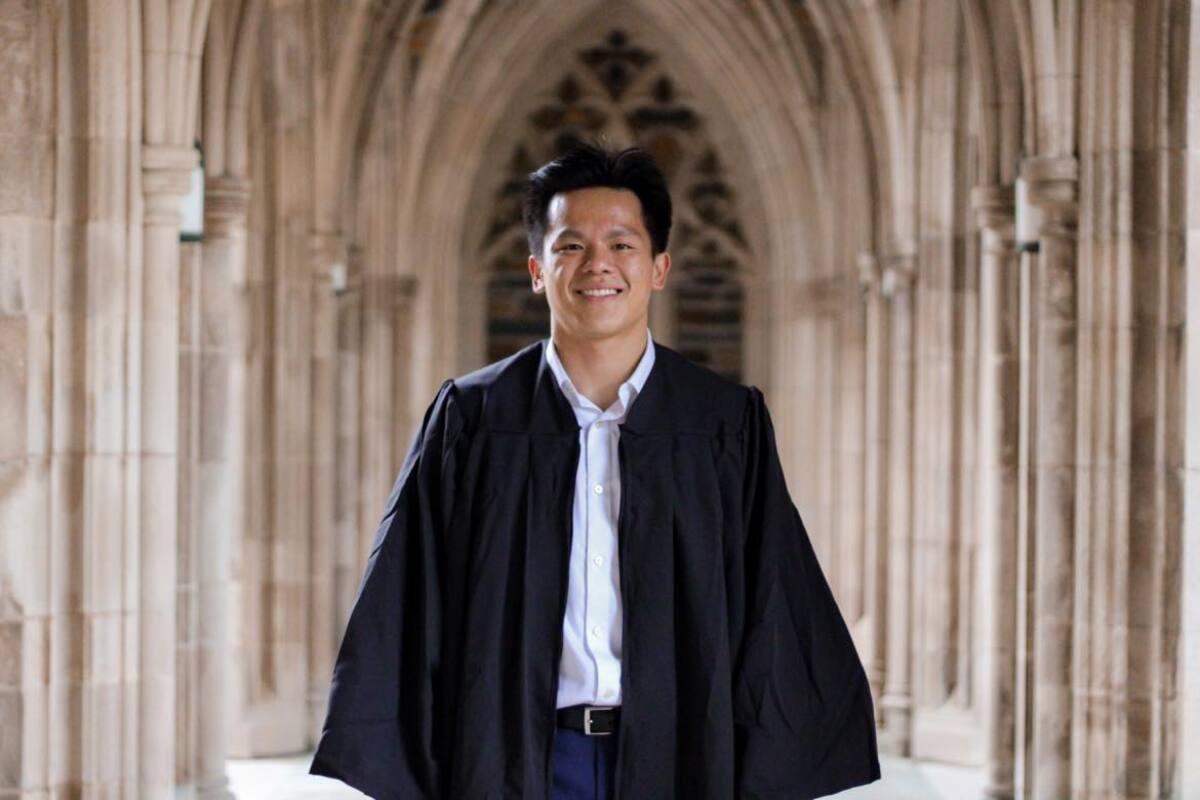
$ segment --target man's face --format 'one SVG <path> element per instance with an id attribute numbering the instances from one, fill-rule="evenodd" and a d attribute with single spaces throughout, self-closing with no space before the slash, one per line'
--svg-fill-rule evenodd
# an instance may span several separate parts
<path id="1" fill-rule="evenodd" d="M 664 252 L 652 257 L 650 237 L 643 220 L 640 201 L 631 190 L 591 187 L 554 195 L 547 210 L 547 226 L 541 253 L 531 255 L 528 263 L 534 293 L 546 292 L 555 331 L 574 338 L 601 339 L 645 330 L 651 292 L 663 289 L 670 266 L 669 254 Z"/>

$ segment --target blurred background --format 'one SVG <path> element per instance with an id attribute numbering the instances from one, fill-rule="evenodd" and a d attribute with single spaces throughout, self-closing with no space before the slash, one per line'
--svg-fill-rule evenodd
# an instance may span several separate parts
<path id="1" fill-rule="evenodd" d="M 791 491 L 853 632 L 874 689 L 887 780 L 855 798 L 1200 798 L 1200 711 L 1200 342 L 1187 325 L 1200 317 L 1200 253 L 1191 234 L 1200 211 L 1200 27 L 1187 0 L 0 0 L 0 798 L 347 796 L 301 776 L 322 723 L 333 660 L 379 515 L 409 442 L 438 385 L 548 334 L 545 300 L 530 293 L 519 208 L 522 176 L 578 139 L 647 147 L 665 168 L 676 203 L 673 273 L 650 311 L 655 340 L 767 394 Z"/>

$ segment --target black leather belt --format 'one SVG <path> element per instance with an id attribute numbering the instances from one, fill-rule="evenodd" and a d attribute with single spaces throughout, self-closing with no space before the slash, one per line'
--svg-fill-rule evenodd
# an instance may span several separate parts
<path id="1" fill-rule="evenodd" d="M 577 705 L 557 710 L 557 721 L 559 726 L 568 727 L 590 735 L 610 735 L 616 731 L 620 712 L 620 707 Z"/>

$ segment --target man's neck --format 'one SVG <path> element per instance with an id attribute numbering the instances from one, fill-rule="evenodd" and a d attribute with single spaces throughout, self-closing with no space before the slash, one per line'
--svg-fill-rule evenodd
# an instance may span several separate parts
<path id="1" fill-rule="evenodd" d="M 630 377 L 644 354 L 647 343 L 646 326 L 642 325 L 618 336 L 602 339 L 577 339 L 556 330 L 551 333 L 560 362 L 577 390 L 604 411 L 617 400 L 619 386 Z"/>

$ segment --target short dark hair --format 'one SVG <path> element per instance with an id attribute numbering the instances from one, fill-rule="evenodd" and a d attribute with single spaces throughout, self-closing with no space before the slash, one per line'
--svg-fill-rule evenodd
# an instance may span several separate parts
<path id="1" fill-rule="evenodd" d="M 652 156 L 637 146 L 617 151 L 588 144 L 577 144 L 564 154 L 529 174 L 523 212 L 530 253 L 540 255 L 546 230 L 548 209 L 554 194 L 592 187 L 606 187 L 629 190 L 635 194 L 640 202 L 644 224 L 650 236 L 652 255 L 666 251 L 672 219 L 672 205 L 665 178 Z"/>

